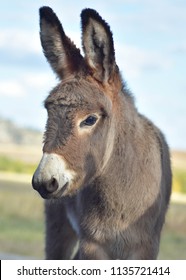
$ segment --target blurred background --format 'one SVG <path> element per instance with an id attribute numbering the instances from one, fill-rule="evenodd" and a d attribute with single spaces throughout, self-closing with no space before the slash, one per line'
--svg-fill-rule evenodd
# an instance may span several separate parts
<path id="1" fill-rule="evenodd" d="M 46 113 L 43 107 L 43 101 L 49 92 L 57 82 L 56 78 L 45 59 L 40 45 L 38 9 L 42 6 L 51 6 L 57 14 L 62 23 L 67 35 L 81 48 L 80 14 L 82 9 L 88 7 L 96 9 L 109 24 L 114 36 L 117 63 L 128 86 L 135 96 L 136 104 L 140 112 L 146 115 L 164 132 L 171 149 L 173 173 L 173 192 L 170 205 L 162 235 L 159 259 L 186 259 L 186 80 L 185 76 L 186 70 L 186 2 L 182 0 L 156 0 L 110 0 L 104 1 L 96 0 L 92 1 L 78 0 L 74 1 L 50 0 L 27 1 L 21 0 L 10 1 L 6 0 L 1 2 L 0 17 L 0 255 L 1 259 L 31 258 L 40 259 L 44 258 L 44 227 L 43 202 L 37 193 L 32 190 L 31 183 L 32 175 L 41 157 L 42 151 L 42 134 L 45 127 Z"/>

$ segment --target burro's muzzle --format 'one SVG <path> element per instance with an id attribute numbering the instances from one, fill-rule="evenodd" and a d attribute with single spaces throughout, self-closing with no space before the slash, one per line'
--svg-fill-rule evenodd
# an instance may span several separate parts
<path id="1" fill-rule="evenodd" d="M 46 199 L 49 198 L 54 198 L 61 197 L 71 182 L 74 176 L 74 172 L 68 169 L 65 161 L 62 157 L 58 155 L 53 153 L 49 154 L 48 153 L 44 153 L 39 165 L 34 174 L 32 180 L 32 184 L 33 188 L 39 192 L 42 197 Z"/>

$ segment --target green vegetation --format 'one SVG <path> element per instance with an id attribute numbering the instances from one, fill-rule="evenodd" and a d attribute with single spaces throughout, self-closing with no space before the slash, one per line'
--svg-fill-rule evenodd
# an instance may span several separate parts
<path id="1" fill-rule="evenodd" d="M 29 182 L 23 182 L 24 175 L 25 173 L 30 174 L 27 178 L 31 181 L 31 176 L 36 168 L 37 164 L 29 163 L 29 159 L 33 160 L 35 154 L 32 155 L 30 151 L 27 155 L 26 151 L 21 161 L 17 154 L 12 157 L 4 155 L 0 155 L 0 214 L 0 252 L 21 255 L 39 259 L 44 259 L 44 216 L 43 201 L 37 193 L 32 188 Z M 159 259 L 186 259 L 186 204 L 171 203 L 166 218 L 166 222 L 162 233 L 159 256 Z M 183 153 L 178 153 L 173 158 L 174 165 L 173 170 L 173 191 L 186 193 L 186 155 Z M 14 177 L 9 173 L 16 173 L 21 174 Z M 19 176 L 21 179 L 19 183 L 18 180 Z"/>
<path id="2" fill-rule="evenodd" d="M 159 259 L 180 259 L 185 260 L 186 258 L 186 204 L 171 203 L 166 217 L 166 221 L 162 234 L 160 248 Z"/>
<path id="3" fill-rule="evenodd" d="M 173 191 L 177 192 L 186 193 L 186 170 L 175 168 L 173 168 Z"/>
<path id="4" fill-rule="evenodd" d="M 31 184 L 27 183 L 9 182 L 0 180 L 0 236 L 0 251 L 5 253 L 18 254 L 25 256 L 31 256 L 32 258 L 43 259 L 44 257 L 44 218 L 43 201 L 36 192 L 32 190 Z M 168 212 L 165 225 L 162 234 L 159 257 L 159 259 L 186 259 L 186 204 L 181 204 L 171 203 Z"/>
<path id="5" fill-rule="evenodd" d="M 18 173 L 22 173 L 33 174 L 37 166 L 37 164 L 30 163 L 16 159 L 12 159 L 9 157 L 0 155 L 0 171 L 13 172 Z M 177 168 L 173 168 L 173 191 L 184 193 L 186 193 L 186 169 Z"/>
<path id="6" fill-rule="evenodd" d="M 14 172 L 17 173 L 25 173 L 32 174 L 36 168 L 36 165 L 34 164 L 24 162 L 20 160 L 11 159 L 11 158 L 4 156 L 0 156 L 0 171 Z"/>
<path id="7" fill-rule="evenodd" d="M 0 252 L 23 255 L 38 258 L 43 258 L 44 236 L 44 229 L 43 206 L 43 202 L 37 193 L 32 190 L 31 184 L 27 183 L 9 182 L 0 180 L 0 246 Z"/>

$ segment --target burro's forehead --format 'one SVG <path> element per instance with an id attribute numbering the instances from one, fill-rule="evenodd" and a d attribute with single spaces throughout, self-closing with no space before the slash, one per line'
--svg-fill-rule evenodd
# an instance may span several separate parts
<path id="1" fill-rule="evenodd" d="M 59 151 L 59 149 L 61 154 L 63 149 L 67 148 L 67 144 L 71 140 L 70 145 L 71 150 L 73 145 L 80 145 L 76 143 L 83 140 L 81 136 L 90 134 L 91 135 L 94 130 L 94 126 L 92 127 L 82 128 L 81 123 L 89 116 L 96 116 L 97 120 L 98 128 L 99 124 L 103 124 L 106 116 L 108 117 L 111 116 L 112 104 L 110 100 L 100 88 L 95 84 L 82 80 L 75 80 L 64 83 L 60 83 L 56 88 L 54 88 L 51 92 L 45 101 L 45 106 L 48 112 L 48 116 L 45 134 L 44 137 L 44 146 L 43 151 L 48 152 Z"/>
<path id="2" fill-rule="evenodd" d="M 107 96 L 102 88 L 101 88 L 95 83 L 83 79 L 81 80 L 74 80 L 66 82 L 62 82 L 55 87 L 50 93 L 45 102 L 45 108 L 49 109 L 54 106 L 59 107 L 65 106 L 63 107 L 76 108 L 89 112 L 89 110 L 96 110 L 100 109 L 100 110 L 104 109 L 109 111 L 111 108 L 111 102 Z"/>

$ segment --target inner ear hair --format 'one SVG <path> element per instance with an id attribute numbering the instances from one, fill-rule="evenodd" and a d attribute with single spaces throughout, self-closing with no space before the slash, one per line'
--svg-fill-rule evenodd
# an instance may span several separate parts
<path id="1" fill-rule="evenodd" d="M 93 74 L 95 78 L 102 82 L 107 82 L 110 78 L 115 67 L 115 56 L 113 40 L 112 33 L 109 26 L 101 17 L 95 10 L 90 9 L 86 9 L 81 12 L 82 24 L 82 29 L 83 37 L 82 35 L 83 43 L 83 49 L 85 53 L 85 57 L 89 67 L 93 70 Z"/>
<path id="2" fill-rule="evenodd" d="M 83 68 L 83 64 L 84 60 L 80 53 L 80 51 L 70 39 L 66 35 L 63 28 L 61 23 L 56 15 L 51 8 L 47 7 L 41 7 L 40 10 L 40 34 L 41 42 L 43 49 L 44 53 L 54 72 L 58 75 L 60 79 L 64 79 L 79 72 Z"/>

